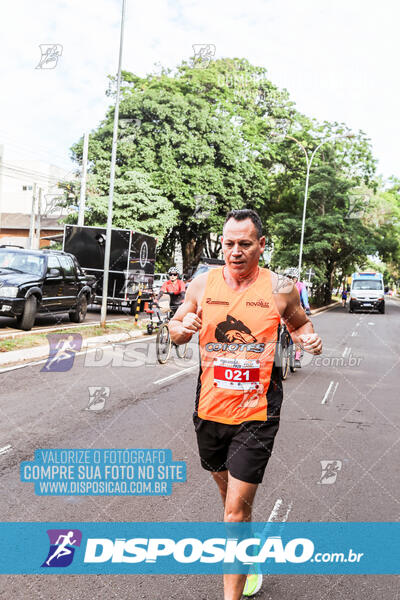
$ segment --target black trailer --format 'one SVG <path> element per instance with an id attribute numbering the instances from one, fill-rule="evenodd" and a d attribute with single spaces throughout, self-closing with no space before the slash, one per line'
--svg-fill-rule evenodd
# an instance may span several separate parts
<path id="1" fill-rule="evenodd" d="M 140 289 L 141 291 L 141 301 L 149 301 L 153 284 L 155 264 L 156 246 L 156 238 L 145 234 L 126 229 L 117 229 L 113 228 L 111 232 L 111 244 L 107 298 L 107 305 L 113 307 L 129 307 L 133 315 L 135 310 Z M 94 303 L 98 304 L 102 303 L 106 229 L 100 227 L 65 225 L 63 244 L 63 250 L 74 255 L 83 269 L 96 277 L 96 285 Z"/>

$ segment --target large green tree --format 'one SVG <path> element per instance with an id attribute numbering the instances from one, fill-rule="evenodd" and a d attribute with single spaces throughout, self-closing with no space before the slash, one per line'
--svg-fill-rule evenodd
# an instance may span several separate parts
<path id="1" fill-rule="evenodd" d="M 303 206 L 306 165 L 303 151 L 288 135 L 297 137 L 309 155 L 322 140 L 327 140 L 315 156 L 311 172 L 304 245 L 304 266 L 314 268 L 318 294 L 322 301 L 328 301 L 335 273 L 344 273 L 366 259 L 367 255 L 379 251 L 395 260 L 398 247 L 367 218 L 355 218 L 354 211 L 362 190 L 373 196 L 378 185 L 374 181 L 375 164 L 369 141 L 363 132 L 359 132 L 350 139 L 337 136 L 349 133 L 344 124 L 315 121 L 297 112 L 285 89 L 281 91 L 268 79 L 266 69 L 254 66 L 244 59 L 223 59 L 212 62 L 205 68 L 183 62 L 175 71 L 162 69 L 143 78 L 125 70 L 122 80 L 114 226 L 137 227 L 157 235 L 162 243 L 160 251 L 166 265 L 171 258 L 177 243 L 181 245 L 185 270 L 196 263 L 203 253 L 214 254 L 219 250 L 215 235 L 220 232 L 226 212 L 233 208 L 249 207 L 258 210 L 266 227 L 270 243 L 274 243 L 273 266 L 280 268 L 297 264 Z M 103 122 L 91 135 L 89 146 L 90 178 L 87 222 L 105 223 L 114 110 L 111 106 Z M 81 139 L 72 149 L 75 160 L 81 162 L 83 144 Z M 110 78 L 110 98 L 115 94 L 114 79 Z M 379 205 L 387 200 L 382 195 L 373 201 Z M 373 202 L 365 212 L 373 213 Z"/>

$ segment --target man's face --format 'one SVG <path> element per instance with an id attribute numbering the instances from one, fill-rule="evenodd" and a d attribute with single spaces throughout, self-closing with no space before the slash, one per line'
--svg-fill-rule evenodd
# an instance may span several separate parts
<path id="1" fill-rule="evenodd" d="M 225 224 L 221 238 L 222 248 L 226 264 L 232 273 L 244 276 L 256 268 L 258 264 L 260 256 L 263 252 L 265 248 L 265 237 L 257 238 L 257 231 L 251 219 L 246 219 L 239 222 L 232 218 Z"/>
<path id="2" fill-rule="evenodd" d="M 178 275 L 174 273 L 170 275 L 170 278 L 172 281 L 176 281 L 178 276 Z"/>

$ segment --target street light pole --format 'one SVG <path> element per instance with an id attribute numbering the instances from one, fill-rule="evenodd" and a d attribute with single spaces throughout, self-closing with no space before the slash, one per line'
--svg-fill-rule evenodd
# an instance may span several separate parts
<path id="1" fill-rule="evenodd" d="M 111 238 L 112 222 L 115 170 L 118 130 L 119 107 L 121 72 L 123 41 L 125 14 L 125 8 L 126 0 L 122 0 L 122 13 L 121 22 L 120 41 L 117 86 L 114 120 L 112 146 L 110 175 L 109 199 L 106 236 L 104 266 L 103 285 L 101 311 L 101 327 L 105 327 L 106 322 L 109 270 L 111 244 Z"/>
<path id="2" fill-rule="evenodd" d="M 79 227 L 84 225 L 85 206 L 86 198 L 86 188 L 87 170 L 88 148 L 89 135 L 87 131 L 84 134 L 83 148 L 82 169 L 80 195 L 79 206 L 78 223 Z"/>
<path id="3" fill-rule="evenodd" d="M 353 134 L 345 134 L 343 135 L 338 135 L 330 137 L 322 141 L 314 150 L 310 156 L 309 154 L 301 142 L 292 136 L 286 135 L 285 137 L 294 141 L 301 147 L 305 155 L 307 168 L 304 199 L 301 234 L 299 254 L 298 268 L 299 272 L 299 278 L 301 277 L 302 259 L 304 236 L 305 226 L 306 210 L 308 197 L 309 181 L 311 166 L 314 158 L 317 152 L 321 146 L 329 141 L 332 141 L 343 136 L 348 138 L 353 137 Z"/>

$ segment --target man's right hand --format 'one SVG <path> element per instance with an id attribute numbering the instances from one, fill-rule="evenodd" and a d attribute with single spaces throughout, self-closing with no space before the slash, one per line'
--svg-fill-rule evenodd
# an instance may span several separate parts
<path id="1" fill-rule="evenodd" d="M 196 313 L 190 312 L 185 315 L 182 320 L 182 333 L 186 333 L 192 335 L 201 329 L 202 323 L 202 312 L 201 307 Z"/>

